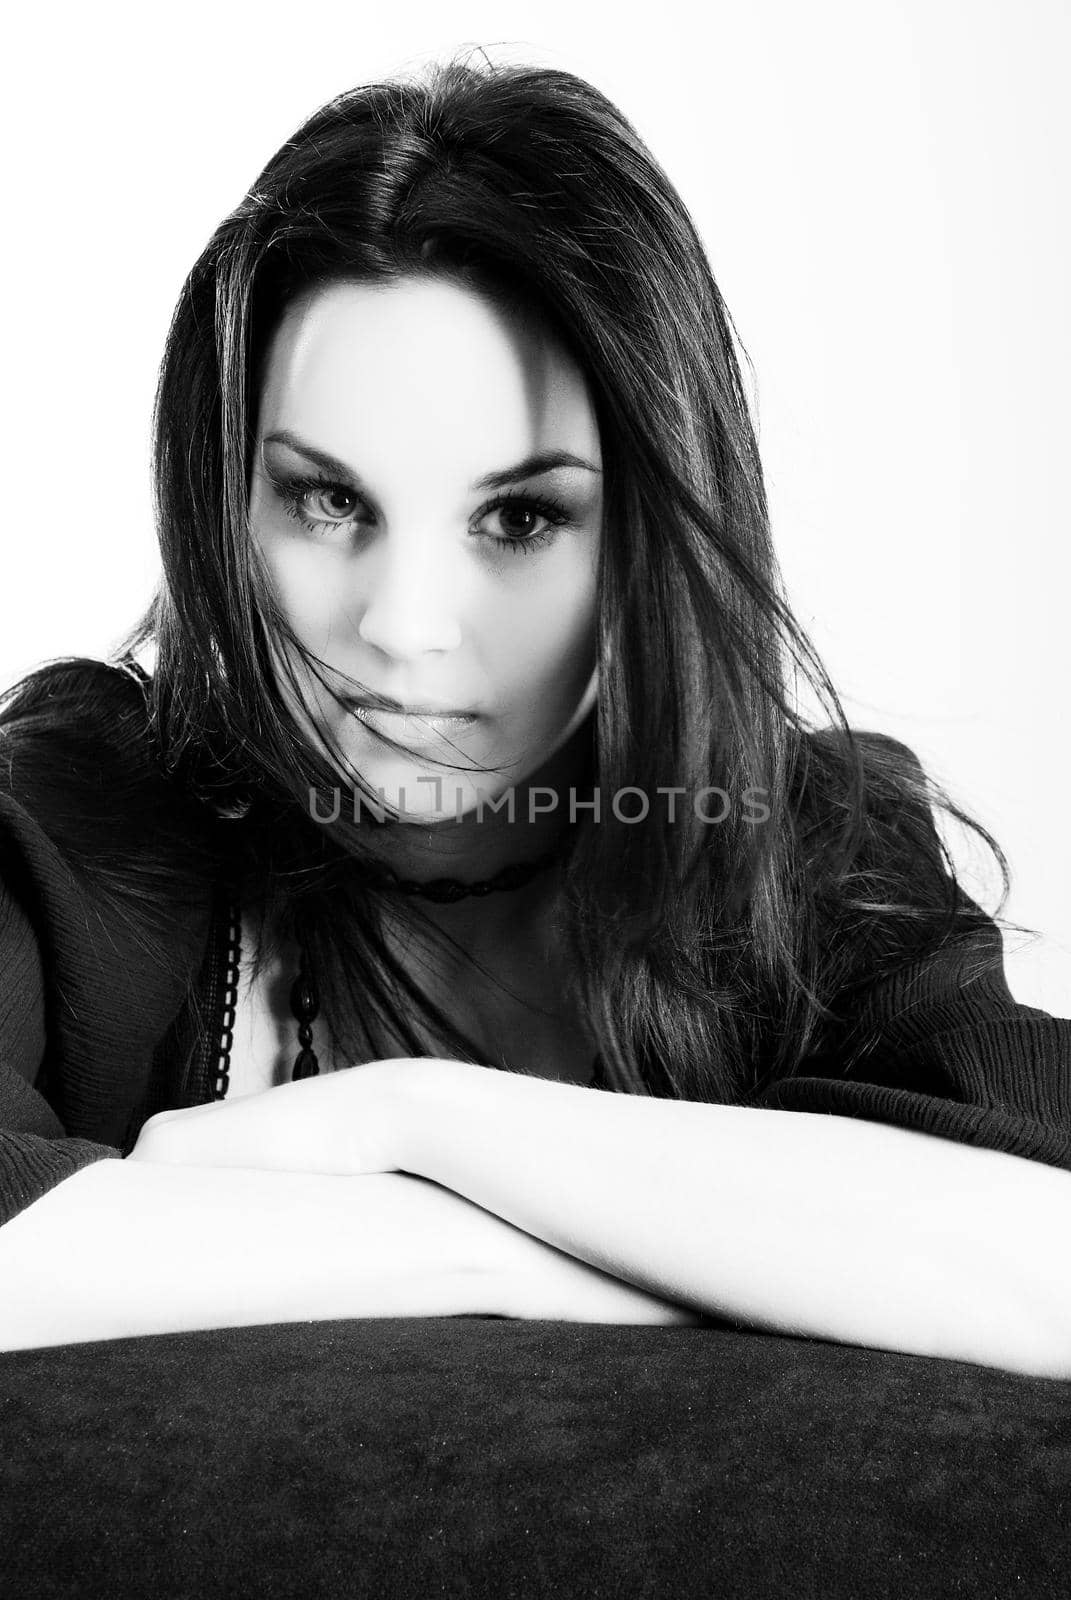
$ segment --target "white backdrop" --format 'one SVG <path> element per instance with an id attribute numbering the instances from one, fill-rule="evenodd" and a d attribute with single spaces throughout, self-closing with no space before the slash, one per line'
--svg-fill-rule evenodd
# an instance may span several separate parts
<path id="1" fill-rule="evenodd" d="M 7 29 L 16 50 L 4 82 L 3 461 L 6 501 L 0 581 L 0 683 L 58 654 L 106 655 L 148 598 L 157 569 L 148 485 L 148 424 L 156 367 L 172 306 L 195 255 L 277 145 L 330 95 L 468 45 L 581 73 L 608 94 L 636 124 L 689 204 L 750 357 L 777 539 L 792 596 L 842 692 L 852 721 L 899 736 L 1004 845 L 1014 877 L 1007 914 L 1043 936 L 1006 938 L 1009 979 L 1018 1000 L 1071 1016 L 1071 858 L 1063 800 L 1069 772 L 1063 698 L 1071 678 L 1066 609 L 1071 356 L 1069 175 L 1071 11 L 1064 0 L 807 0 L 601 8 L 570 4 L 411 4 L 382 20 L 351 0 L 187 2 L 169 9 L 111 5 L 52 7 Z M 970 887 L 985 897 L 994 879 L 971 875 L 977 852 L 949 835 Z"/>

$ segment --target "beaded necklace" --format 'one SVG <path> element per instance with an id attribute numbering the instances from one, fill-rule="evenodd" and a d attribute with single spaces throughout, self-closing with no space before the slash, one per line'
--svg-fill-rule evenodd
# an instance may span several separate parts
<path id="1" fill-rule="evenodd" d="M 558 850 L 552 850 L 530 862 L 508 864 L 491 878 L 473 883 L 442 877 L 425 882 L 400 877 L 389 868 L 383 868 L 375 882 L 395 888 L 410 896 L 417 896 L 438 903 L 453 903 L 463 898 L 517 889 L 556 861 Z M 318 992 L 302 946 L 298 973 L 290 992 L 290 1009 L 298 1024 L 299 1051 L 292 1070 L 292 1079 L 299 1080 L 319 1074 L 319 1065 L 313 1046 L 312 1024 L 319 1013 Z"/>
<path id="2" fill-rule="evenodd" d="M 454 879 L 440 878 L 424 882 L 401 878 L 384 867 L 381 881 L 405 893 L 442 903 L 519 888 L 556 860 L 557 850 L 552 850 L 530 862 L 508 864 L 490 879 L 468 884 Z M 227 952 L 223 988 L 223 1027 L 212 1097 L 220 1100 L 227 1096 L 230 1077 L 230 1059 L 236 1018 L 241 954 L 241 912 L 235 896 L 229 900 Z M 291 1075 L 296 1081 L 319 1074 L 320 1066 L 314 1047 L 312 1025 L 320 1011 L 318 990 L 303 947 L 299 945 L 298 971 L 289 995 L 291 1013 L 298 1025 L 298 1048 Z M 607 1088 L 601 1053 L 593 1058 L 592 1087 Z"/>

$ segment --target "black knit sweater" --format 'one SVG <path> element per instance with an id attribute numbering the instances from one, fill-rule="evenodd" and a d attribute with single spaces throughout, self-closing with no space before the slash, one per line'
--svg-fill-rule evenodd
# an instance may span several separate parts
<path id="1" fill-rule="evenodd" d="M 0 1224 L 90 1161 L 127 1154 L 146 1118 L 157 1110 L 209 1100 L 224 1022 L 224 976 L 231 911 L 224 827 L 204 808 L 180 797 L 151 761 L 142 689 L 133 676 L 105 663 L 79 661 L 53 667 L 0 718 Z M 858 1115 L 1071 1169 L 1071 1023 L 1015 1002 L 1004 978 L 1000 930 L 993 924 L 966 949 L 948 949 L 858 993 L 842 1034 L 845 1055 L 814 1057 L 799 1074 L 767 1085 L 754 1103 L 768 1108 Z M 80 725 L 56 713 L 73 702 L 94 708 Z"/>

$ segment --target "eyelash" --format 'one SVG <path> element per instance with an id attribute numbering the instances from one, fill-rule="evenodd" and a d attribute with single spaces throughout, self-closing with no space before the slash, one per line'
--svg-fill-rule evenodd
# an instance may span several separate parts
<path id="1" fill-rule="evenodd" d="M 493 544 L 506 548 L 513 554 L 529 554 L 552 543 L 558 529 L 569 521 L 569 512 L 561 503 L 551 498 L 527 492 L 504 491 L 483 507 L 476 515 L 481 518 L 503 507 L 522 507 L 533 510 L 552 524 L 549 530 L 522 538 L 499 538 L 488 536 Z M 287 514 L 307 528 L 320 533 L 346 527 L 355 519 L 313 519 L 304 514 L 300 506 L 307 495 L 333 491 L 361 502 L 361 497 L 345 484 L 320 475 L 283 478 L 268 474 L 283 503 Z"/>

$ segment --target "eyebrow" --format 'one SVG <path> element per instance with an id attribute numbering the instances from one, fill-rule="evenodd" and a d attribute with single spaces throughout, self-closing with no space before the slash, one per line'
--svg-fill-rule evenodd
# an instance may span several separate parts
<path id="1" fill-rule="evenodd" d="M 583 458 L 564 451 L 545 451 L 531 454 L 515 465 L 486 475 L 472 484 L 472 490 L 493 489 L 561 468 L 577 467 L 601 477 L 601 470 Z M 304 456 L 325 471 L 360 483 L 361 479 L 344 461 L 314 446 L 289 430 L 278 430 L 264 437 L 263 444 L 281 444 Z"/>

